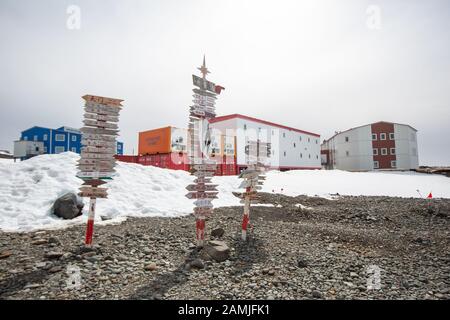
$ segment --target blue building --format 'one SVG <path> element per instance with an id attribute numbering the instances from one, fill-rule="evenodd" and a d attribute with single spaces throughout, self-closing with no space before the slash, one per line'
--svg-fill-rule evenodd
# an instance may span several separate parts
<path id="1" fill-rule="evenodd" d="M 22 131 L 20 140 L 25 141 L 36 141 L 43 142 L 44 148 L 43 153 L 48 154 L 55 154 L 68 151 L 80 153 L 82 145 L 81 146 L 82 135 L 81 131 L 78 129 L 67 127 L 62 127 L 54 129 L 35 126 L 26 130 Z M 117 155 L 123 155 L 123 142 L 117 142 Z"/>

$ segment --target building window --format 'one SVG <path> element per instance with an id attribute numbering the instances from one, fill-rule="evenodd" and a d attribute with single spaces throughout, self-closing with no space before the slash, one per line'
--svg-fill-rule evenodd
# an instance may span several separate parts
<path id="1" fill-rule="evenodd" d="M 302 141 L 302 136 L 299 136 L 299 141 Z"/>
<path id="2" fill-rule="evenodd" d="M 274 130 L 272 128 L 271 133 L 272 131 L 272 137 L 274 134 Z"/>
<path id="3" fill-rule="evenodd" d="M 302 153 L 300 153 L 300 158 L 302 158 Z"/>
<path id="4" fill-rule="evenodd" d="M 318 144 L 318 139 L 316 139 L 316 144 Z"/>
<path id="5" fill-rule="evenodd" d="M 286 151 L 284 151 L 284 156 L 286 156 Z"/>
<path id="6" fill-rule="evenodd" d="M 394 148 L 390 148 L 390 153 L 391 155 L 395 155 L 396 153 L 396 149 Z"/>
<path id="7" fill-rule="evenodd" d="M 378 169 L 379 167 L 379 162 L 378 161 L 374 161 L 373 163 L 374 167 L 374 169 Z"/>
<path id="8" fill-rule="evenodd" d="M 349 137 L 347 135 L 345 138 L 345 142 L 349 142 Z"/>
<path id="9" fill-rule="evenodd" d="M 248 125 L 244 124 L 244 130 L 247 130 L 247 126 Z"/>
<path id="10" fill-rule="evenodd" d="M 38 140 L 38 136 L 36 135 L 35 134 L 33 140 L 36 141 Z"/>
<path id="11" fill-rule="evenodd" d="M 44 153 L 47 153 L 47 147 L 44 146 Z"/>
<path id="12" fill-rule="evenodd" d="M 350 155 L 349 151 L 346 151 L 346 156 L 348 157 Z"/>
<path id="13" fill-rule="evenodd" d="M 65 151 L 65 148 L 61 146 L 57 146 L 56 148 L 55 146 L 55 153 L 57 154 L 61 153 Z"/>
<path id="14" fill-rule="evenodd" d="M 386 140 L 386 133 L 380 133 L 380 140 Z"/>
<path id="15" fill-rule="evenodd" d="M 373 150 L 373 155 L 376 155 L 374 156 L 378 155 L 378 150 L 379 149 L 375 148 Z"/>
<path id="16" fill-rule="evenodd" d="M 47 133 L 46 135 L 45 133 L 43 136 L 43 141 L 47 141 L 48 137 Z"/>
<path id="17" fill-rule="evenodd" d="M 65 141 L 65 135 L 63 134 L 56 134 L 55 137 L 55 141 Z"/>
<path id="18" fill-rule="evenodd" d="M 77 151 L 76 152 L 76 147 L 72 147 L 71 150 L 72 152 L 76 153 Z"/>
<path id="19" fill-rule="evenodd" d="M 72 135 L 72 139 L 71 137 L 72 142 L 76 142 L 77 140 L 77 136 L 76 135 Z"/>
<path id="20" fill-rule="evenodd" d="M 310 138 L 308 136 L 308 144 L 310 142 Z"/>
<path id="21" fill-rule="evenodd" d="M 395 140 L 395 134 L 393 133 L 389 133 L 389 139 L 391 140 Z"/>
<path id="22" fill-rule="evenodd" d="M 317 160 L 319 158 L 317 154 L 316 157 Z"/>
<path id="23" fill-rule="evenodd" d="M 311 154 L 309 154 L 309 160 L 311 158 Z"/>
<path id="24" fill-rule="evenodd" d="M 287 137 L 286 136 L 284 132 L 283 133 L 283 138 Z"/>
<path id="25" fill-rule="evenodd" d="M 381 155 L 387 155 L 387 148 L 381 148 Z"/>
<path id="26" fill-rule="evenodd" d="M 372 140 L 376 141 L 377 139 L 377 135 L 378 134 L 374 133 L 372 135 Z"/>
<path id="27" fill-rule="evenodd" d="M 293 145 L 295 149 L 296 147 L 296 143 L 294 141 Z"/>
<path id="28" fill-rule="evenodd" d="M 25 135 L 23 138 L 24 141 L 27 141 L 28 139 L 27 135 L 26 137 Z"/>
<path id="29" fill-rule="evenodd" d="M 394 161 L 391 161 L 391 168 L 396 168 L 397 166 L 396 165 L 396 161 L 392 160 Z"/>

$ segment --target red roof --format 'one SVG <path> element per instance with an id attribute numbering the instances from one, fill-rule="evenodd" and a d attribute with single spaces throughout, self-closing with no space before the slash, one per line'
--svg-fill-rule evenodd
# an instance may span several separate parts
<path id="1" fill-rule="evenodd" d="M 231 115 L 220 116 L 209 120 L 210 123 L 214 123 L 223 121 L 236 118 L 248 120 L 261 123 L 264 124 L 277 127 L 284 129 L 302 133 L 318 137 L 320 137 L 320 135 L 318 134 L 302 130 L 286 126 L 263 120 L 243 115 L 239 114 L 229 114 Z"/>

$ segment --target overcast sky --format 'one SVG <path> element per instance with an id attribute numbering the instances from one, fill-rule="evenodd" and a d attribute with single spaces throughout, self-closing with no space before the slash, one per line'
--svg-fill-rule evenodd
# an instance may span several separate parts
<path id="1" fill-rule="evenodd" d="M 22 130 L 35 125 L 55 128 L 61 126 L 82 127 L 82 94 L 92 94 L 125 99 L 120 121 L 121 134 L 120 140 L 124 141 L 126 153 L 137 152 L 137 132 L 167 125 L 186 127 L 193 86 L 191 75 L 201 63 L 204 52 L 211 72 L 209 79 L 227 88 L 218 98 L 217 114 L 240 113 L 321 134 L 322 140 L 331 136 L 334 132 L 381 120 L 410 124 L 418 130 L 420 165 L 450 164 L 450 2 L 446 0 L 414 1 L 314 0 L 308 1 L 228 0 L 126 1 L 0 0 L 0 120 L 0 149 L 12 149 Z M 79 30 L 67 10 L 70 5 L 79 6 L 81 17 Z"/>

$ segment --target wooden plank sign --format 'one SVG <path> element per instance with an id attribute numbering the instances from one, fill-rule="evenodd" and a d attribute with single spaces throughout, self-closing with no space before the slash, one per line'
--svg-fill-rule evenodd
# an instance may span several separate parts
<path id="1" fill-rule="evenodd" d="M 90 140 L 82 139 L 81 142 L 82 145 L 85 146 L 101 147 L 112 148 L 115 150 L 117 143 L 114 141 L 109 142 L 111 141 L 94 140 Z"/>
<path id="2" fill-rule="evenodd" d="M 212 199 L 196 199 L 198 200 L 194 201 L 194 205 L 197 207 L 208 207 L 213 208 Z"/>
<path id="3" fill-rule="evenodd" d="M 86 104 L 84 108 L 85 112 L 90 113 L 102 115 L 114 116 L 118 116 L 120 109 L 108 107 L 109 106 L 102 105 L 90 104 L 92 105 Z"/>
<path id="4" fill-rule="evenodd" d="M 204 100 L 209 101 L 215 102 L 217 98 L 216 96 L 203 94 L 197 93 L 195 93 L 192 95 L 194 99 Z"/>
<path id="5" fill-rule="evenodd" d="M 205 79 L 199 77 L 195 75 L 193 75 L 193 84 L 198 87 L 204 90 L 206 90 L 215 93 L 215 84 Z"/>
<path id="6" fill-rule="evenodd" d="M 86 189 L 82 189 L 85 187 L 80 187 L 80 189 L 81 191 L 77 194 L 82 197 L 99 198 L 107 198 L 107 190 L 103 188 L 93 188 L 89 189 L 88 186 Z"/>
<path id="7" fill-rule="evenodd" d="M 187 194 L 186 193 L 186 197 L 190 199 L 217 199 L 217 196 L 218 192 L 191 192 Z"/>
<path id="8" fill-rule="evenodd" d="M 117 130 L 112 130 L 99 128 L 83 127 L 83 128 L 79 130 L 83 133 L 97 134 L 106 135 L 116 136 L 117 135 L 119 131 Z"/>
<path id="9" fill-rule="evenodd" d="M 214 93 L 207 91 L 195 88 L 194 87 L 193 92 L 196 94 L 198 94 L 202 96 L 215 97 L 216 97 L 216 93 L 214 91 Z"/>
<path id="10" fill-rule="evenodd" d="M 109 178 L 115 175 L 115 173 L 110 171 L 106 172 L 102 172 L 96 171 L 91 172 L 79 171 L 81 172 L 77 172 L 76 176 L 80 178 L 95 178 L 100 179 L 105 178 Z"/>
<path id="11" fill-rule="evenodd" d="M 199 178 L 206 177 L 213 177 L 215 172 L 211 171 L 196 171 L 192 174 L 195 176 Z"/>
<path id="12" fill-rule="evenodd" d="M 191 191 L 217 191 L 216 187 L 219 185 L 196 184 L 191 184 L 186 187 L 186 190 Z"/>
<path id="13" fill-rule="evenodd" d="M 107 183 L 108 182 L 98 179 L 90 179 L 88 180 L 84 180 L 83 185 L 88 185 L 94 187 L 96 187 Z"/>
<path id="14" fill-rule="evenodd" d="M 118 116 L 114 116 L 104 115 L 99 114 L 85 113 L 84 116 L 85 119 L 90 119 L 94 120 L 103 121 L 117 122 L 119 121 L 119 117 Z"/>
<path id="15" fill-rule="evenodd" d="M 90 153 L 90 152 L 97 153 L 115 154 L 116 150 L 112 148 L 108 148 L 101 146 L 84 146 L 83 148 L 82 146 L 82 151 Z"/>
<path id="16" fill-rule="evenodd" d="M 211 178 L 198 178 L 193 181 L 195 183 L 211 183 Z"/>
<path id="17" fill-rule="evenodd" d="M 99 141 L 112 142 L 116 143 L 116 137 L 112 136 L 107 136 L 99 134 L 85 133 L 83 135 L 82 141 L 97 140 Z"/>
<path id="18" fill-rule="evenodd" d="M 193 166 L 193 169 L 198 170 L 211 171 L 215 171 L 217 168 L 217 164 L 213 163 L 215 164 L 198 164 Z"/>
<path id="19" fill-rule="evenodd" d="M 100 104 L 105 105 L 116 107 L 122 107 L 121 102 L 123 102 L 125 100 L 112 98 L 98 96 L 90 95 L 86 95 L 82 97 L 87 103 L 91 102 Z"/>
<path id="20" fill-rule="evenodd" d="M 112 123 L 103 121 L 92 120 L 90 119 L 86 119 L 82 122 L 87 126 L 97 127 L 99 128 L 118 129 L 118 125 L 116 123 Z"/>

